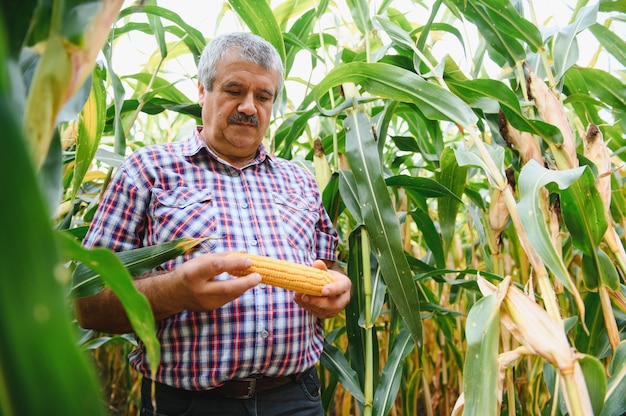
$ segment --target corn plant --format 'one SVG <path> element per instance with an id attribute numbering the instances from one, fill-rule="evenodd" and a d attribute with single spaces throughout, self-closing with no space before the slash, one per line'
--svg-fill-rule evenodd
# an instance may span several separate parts
<path id="1" fill-rule="evenodd" d="M 324 404 L 329 415 L 401 415 L 520 415 L 524 414 L 617 415 L 625 412 L 626 374 L 626 281 L 624 164 L 626 135 L 626 46 L 623 39 L 626 9 L 622 1 L 569 1 L 569 21 L 561 26 L 537 19 L 539 4 L 523 0 L 337 1 L 230 1 L 221 3 L 213 25 L 223 31 L 226 19 L 271 41 L 283 57 L 288 79 L 265 144 L 272 152 L 309 168 L 318 178 L 325 205 L 340 234 L 339 259 L 353 282 L 354 295 L 344 314 L 325 322 L 327 340 L 320 367 Z M 84 251 L 78 246 L 111 172 L 125 154 L 139 146 L 178 139 L 177 132 L 201 121 L 199 105 L 182 87 L 195 82 L 194 65 L 184 74 L 176 59 L 195 63 L 208 37 L 163 2 L 30 1 L 19 11 L 4 5 L 8 51 L 3 57 L 13 70 L 0 77 L 2 92 L 25 81 L 20 115 L 4 111 L 1 116 L 20 121 L 10 137 L 30 152 L 30 164 L 21 164 L 20 178 L 38 173 L 41 192 L 29 185 L 32 197 L 47 202 L 51 240 L 63 259 L 99 263 L 94 272 L 78 268 L 73 292 L 85 294 L 107 285 L 114 287 L 136 320 L 136 333 L 157 351 L 147 308 L 130 284 L 133 263 L 111 253 Z M 122 358 L 132 346 L 132 337 L 85 333 L 81 341 L 106 372 L 104 385 L 111 412 L 135 412 L 138 384 Z M 153 53 L 135 73 L 117 73 L 114 64 L 124 52 L 123 41 L 143 36 L 154 39 Z M 29 374 L 26 366 L 1 349 L 3 377 L 0 399 L 6 414 L 19 413 L 5 371 L 7 360 L 15 361 L 10 373 Z M 44 249 L 27 255 L 41 259 L 40 284 L 57 286 L 47 300 L 59 307 L 61 291 L 52 274 L 59 259 Z M 17 269 L 3 273 L 3 282 L 13 282 L 0 294 L 9 297 L 30 280 L 5 277 L 37 274 Z M 34 213 L 19 205 L 19 213 L 7 213 L 3 218 L 25 217 L 22 225 L 45 219 L 43 208 Z M 3 313 L 3 331 L 17 331 L 12 313 Z M 55 335 L 64 342 L 73 339 L 66 327 L 56 326 Z M 6 249 L 4 265 L 22 258 Z M 15 335 L 15 352 L 29 342 Z M 28 235 L 23 225 L 7 235 Z M 73 387 L 59 382 L 57 396 Z M 587 63 L 580 56 L 594 47 Z M 23 305 L 40 305 L 33 296 Z M 21 150 L 11 147 L 12 161 Z"/>

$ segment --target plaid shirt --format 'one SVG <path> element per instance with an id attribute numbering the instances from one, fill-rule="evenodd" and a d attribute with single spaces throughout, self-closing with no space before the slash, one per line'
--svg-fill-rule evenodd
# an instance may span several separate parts
<path id="1" fill-rule="evenodd" d="M 337 234 L 321 202 L 320 194 L 314 179 L 307 171 L 279 158 L 268 155 L 261 144 L 256 159 L 242 169 L 232 167 L 213 154 L 199 136 L 200 127 L 189 139 L 178 143 L 143 147 L 127 158 L 117 171 L 96 213 L 84 243 L 86 247 L 103 246 L 119 251 L 151 245 L 183 237 L 213 237 L 190 252 L 162 265 L 161 269 L 169 270 L 198 255 L 208 252 L 245 251 L 309 265 L 317 258 L 335 260 Z M 202 390 L 217 386 L 230 379 L 259 374 L 278 376 L 301 372 L 317 363 L 323 347 L 323 330 L 319 320 L 293 302 L 293 292 L 261 284 L 219 309 L 207 312 L 184 311 L 158 323 L 158 337 L 161 343 L 161 362 L 157 372 L 157 381 L 171 386 L 192 390 Z M 130 355 L 130 364 L 143 375 L 150 376 L 150 370 L 142 343 Z M 217 279 L 230 279 L 225 272 Z"/>

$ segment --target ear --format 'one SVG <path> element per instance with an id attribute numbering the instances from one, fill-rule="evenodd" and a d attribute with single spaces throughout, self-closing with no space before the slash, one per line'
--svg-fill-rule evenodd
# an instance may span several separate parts
<path id="1" fill-rule="evenodd" d="M 204 87 L 200 81 L 198 81 L 198 95 L 199 105 L 202 106 L 203 106 L 205 95 L 206 91 Z"/>

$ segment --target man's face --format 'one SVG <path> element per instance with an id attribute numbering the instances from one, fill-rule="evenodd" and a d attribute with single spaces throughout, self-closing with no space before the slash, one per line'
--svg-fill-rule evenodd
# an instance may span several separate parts
<path id="1" fill-rule="evenodd" d="M 218 74 L 214 81 L 212 91 L 207 91 L 199 81 L 199 102 L 202 107 L 203 138 L 207 145 L 222 158 L 235 166 L 243 166 L 255 156 L 258 146 L 263 139 L 271 118 L 272 108 L 278 82 L 278 73 L 267 70 L 261 66 L 240 59 L 232 56 L 225 56 L 218 64 Z"/>

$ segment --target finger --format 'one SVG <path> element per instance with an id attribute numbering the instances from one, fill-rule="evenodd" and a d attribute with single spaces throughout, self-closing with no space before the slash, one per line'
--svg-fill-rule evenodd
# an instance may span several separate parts
<path id="1" fill-rule="evenodd" d="M 213 272 L 214 276 L 225 272 L 230 272 L 244 270 L 252 266 L 252 262 L 249 258 L 241 256 L 228 256 L 228 253 L 208 253 L 200 258 L 205 262 L 205 267 Z"/>
<path id="2" fill-rule="evenodd" d="M 323 260 L 317 259 L 312 263 L 312 267 L 314 267 L 321 270 L 328 270 L 328 268 L 326 264 Z"/>
<path id="3" fill-rule="evenodd" d="M 238 297 L 246 291 L 261 283 L 261 276 L 257 273 L 252 273 L 247 275 L 239 277 L 234 277 L 229 279 L 210 282 L 208 282 L 206 286 L 208 295 L 231 297 L 235 298 Z"/>

